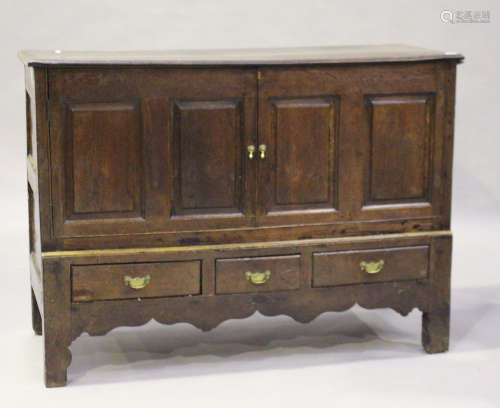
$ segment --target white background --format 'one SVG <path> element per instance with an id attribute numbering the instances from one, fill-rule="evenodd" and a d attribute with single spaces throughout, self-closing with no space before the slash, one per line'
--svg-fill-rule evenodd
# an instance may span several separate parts
<path id="1" fill-rule="evenodd" d="M 499 62 L 500 8 L 497 1 L 339 1 L 313 0 L 136 1 L 120 0 L 64 1 L 0 0 L 1 75 L 0 110 L 0 258 L 2 262 L 0 286 L 0 385 L 2 405 L 8 408 L 22 403 L 54 407 L 83 407 L 119 404 L 124 407 L 157 404 L 168 406 L 254 406 L 423 407 L 500 407 L 500 244 L 499 132 L 500 98 Z M 135 329 L 120 328 L 103 337 L 82 336 L 72 344 L 73 362 L 69 369 L 69 384 L 66 388 L 45 390 L 42 380 L 42 340 L 31 331 L 27 252 L 27 206 L 25 170 L 25 121 L 23 67 L 16 57 L 18 49 L 117 50 L 187 48 L 220 48 L 363 44 L 373 43 L 405 43 L 465 54 L 465 64 L 458 65 L 454 172 L 453 223 L 454 238 L 451 352 L 440 355 L 424 355 L 420 345 L 420 312 L 414 311 L 406 319 L 389 310 L 367 311 L 355 308 L 341 314 L 326 313 L 305 326 L 285 317 L 266 318 L 256 315 L 246 320 L 226 322 L 207 334 L 185 324 L 165 327 L 154 323 Z M 439 19 L 442 9 L 461 10 L 491 10 L 491 24 L 445 24 Z"/>

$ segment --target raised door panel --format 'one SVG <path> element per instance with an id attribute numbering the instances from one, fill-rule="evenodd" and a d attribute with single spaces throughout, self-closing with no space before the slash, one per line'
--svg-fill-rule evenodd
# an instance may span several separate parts
<path id="1" fill-rule="evenodd" d="M 374 96 L 368 98 L 368 108 L 370 112 L 370 164 L 365 182 L 365 200 L 364 205 L 381 205 L 405 203 L 428 203 L 430 188 L 430 138 L 432 134 L 434 95 L 394 95 L 392 96 Z"/>
<path id="2" fill-rule="evenodd" d="M 334 147 L 335 106 L 333 97 L 319 98 L 279 99 L 271 102 L 273 106 L 275 168 L 274 179 L 274 193 L 271 197 L 270 211 L 284 211 L 308 207 L 329 208 L 334 208 L 333 184 L 334 168 Z"/>
<path id="3" fill-rule="evenodd" d="M 140 217 L 142 204 L 141 184 L 142 162 L 140 143 L 139 115 L 136 103 L 103 103 L 69 104 L 68 109 L 68 143 L 66 156 L 67 198 L 66 219 L 79 219 L 121 217 Z"/>
<path id="4" fill-rule="evenodd" d="M 263 89 L 260 96 L 262 103 L 261 109 L 259 143 L 266 146 L 265 158 L 259 157 L 259 179 L 258 192 L 260 196 L 259 225 L 295 223 L 300 220 L 308 222 L 316 222 L 336 218 L 338 189 L 337 170 L 338 165 L 337 154 L 337 147 L 339 119 L 339 98 L 335 95 L 321 95 L 321 89 L 317 90 L 318 95 L 286 95 L 274 97 L 272 89 Z"/>
<path id="5" fill-rule="evenodd" d="M 174 101 L 174 159 L 175 179 L 173 216 L 217 216 L 221 214 L 243 215 L 243 177 L 242 160 L 245 136 L 243 123 L 242 100 L 230 100 L 228 101 Z"/>

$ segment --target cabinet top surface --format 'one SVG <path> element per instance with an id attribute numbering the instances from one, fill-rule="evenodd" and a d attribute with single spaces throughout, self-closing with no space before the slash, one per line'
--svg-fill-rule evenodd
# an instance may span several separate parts
<path id="1" fill-rule="evenodd" d="M 376 45 L 327 46 L 315 47 L 240 49 L 173 50 L 129 51 L 72 51 L 50 50 L 23 50 L 18 53 L 20 60 L 26 65 L 164 65 L 283 65 L 306 64 L 347 63 L 391 62 L 419 61 L 447 59 L 463 60 L 463 56 L 459 53 L 438 51 L 419 47 L 397 44 Z"/>

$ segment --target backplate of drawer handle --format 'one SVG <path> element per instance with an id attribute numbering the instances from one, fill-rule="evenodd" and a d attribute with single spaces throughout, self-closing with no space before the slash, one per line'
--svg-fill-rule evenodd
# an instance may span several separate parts
<path id="1" fill-rule="evenodd" d="M 252 272 L 248 271 L 245 273 L 246 279 L 255 285 L 262 285 L 266 283 L 270 278 L 271 276 L 271 270 L 267 270 L 263 272 Z"/>
<path id="2" fill-rule="evenodd" d="M 125 285 L 135 290 L 139 290 L 145 288 L 150 282 L 151 278 L 152 277 L 148 274 L 142 277 L 134 277 L 126 276 L 124 277 L 124 281 Z"/>
<path id="3" fill-rule="evenodd" d="M 372 262 L 362 261 L 360 263 L 361 270 L 365 271 L 369 274 L 376 274 L 382 271 L 385 262 L 381 259 L 382 260 Z"/>

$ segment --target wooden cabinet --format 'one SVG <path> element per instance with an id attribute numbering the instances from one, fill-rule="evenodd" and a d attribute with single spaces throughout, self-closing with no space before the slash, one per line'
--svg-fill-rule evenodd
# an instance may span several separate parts
<path id="1" fill-rule="evenodd" d="M 98 335 L 120 325 L 140 325 L 152 318 L 165 323 L 184 321 L 208 330 L 225 319 L 248 316 L 257 310 L 267 315 L 287 314 L 304 323 L 328 310 L 344 310 L 356 303 L 368 308 L 390 307 L 406 315 L 414 306 L 424 312 L 423 343 L 428 353 L 447 349 L 449 306 L 450 210 L 455 70 L 462 56 L 407 46 L 371 46 L 206 52 L 82 53 L 20 52 L 26 67 L 26 92 L 31 270 L 34 330 L 45 335 L 47 386 L 64 385 L 70 357 L 68 346 L 83 331 Z"/>

